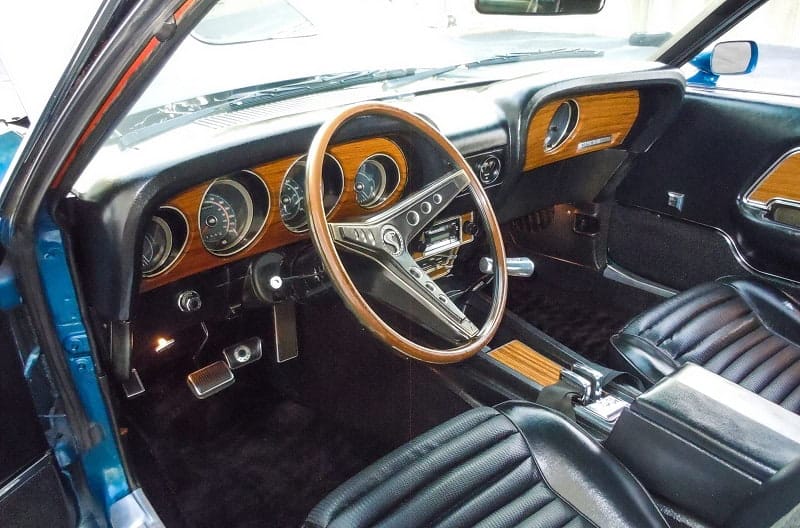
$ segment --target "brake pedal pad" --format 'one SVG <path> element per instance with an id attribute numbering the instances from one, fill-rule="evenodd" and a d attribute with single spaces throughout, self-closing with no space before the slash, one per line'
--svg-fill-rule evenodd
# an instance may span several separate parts
<path id="1" fill-rule="evenodd" d="M 233 384 L 235 380 L 233 373 L 227 364 L 223 361 L 218 361 L 191 373 L 187 377 L 187 383 L 194 396 L 201 400 L 211 396 Z"/>

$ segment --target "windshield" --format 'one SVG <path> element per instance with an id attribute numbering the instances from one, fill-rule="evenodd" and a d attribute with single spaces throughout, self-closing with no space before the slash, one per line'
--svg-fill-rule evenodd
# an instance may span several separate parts
<path id="1" fill-rule="evenodd" d="M 650 59 L 672 38 L 690 28 L 722 0 L 606 0 L 601 12 L 589 15 L 539 16 L 488 15 L 479 13 L 471 0 L 242 0 L 221 0 L 204 18 L 174 54 L 119 127 L 119 134 L 197 112 L 222 103 L 228 103 L 256 90 L 270 88 L 272 100 L 259 99 L 259 104 L 315 92 L 380 82 L 383 90 L 397 89 L 412 82 L 484 82 L 524 75 L 548 69 L 547 59 L 624 61 Z M 341 85 L 329 80 L 336 75 L 346 74 L 348 81 Z M 292 91 L 275 95 L 283 85 L 292 85 Z"/>

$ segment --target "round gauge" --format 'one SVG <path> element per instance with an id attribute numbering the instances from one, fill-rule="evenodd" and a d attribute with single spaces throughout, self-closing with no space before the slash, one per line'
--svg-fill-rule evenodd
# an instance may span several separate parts
<path id="1" fill-rule="evenodd" d="M 146 230 L 144 237 L 142 251 L 142 274 L 146 277 L 154 275 L 162 268 L 172 252 L 173 240 L 172 232 L 166 221 L 158 216 L 154 216 L 151 220 Z"/>
<path id="2" fill-rule="evenodd" d="M 368 208 L 374 207 L 384 202 L 398 187 L 400 180 L 400 171 L 399 167 L 393 158 L 385 154 L 376 154 L 366 159 L 358 169 L 354 183 L 354 190 L 356 194 L 356 201 L 361 207 Z"/>
<path id="3" fill-rule="evenodd" d="M 577 103 L 573 100 L 569 100 L 560 104 L 553 115 L 547 129 L 544 141 L 544 147 L 546 151 L 552 150 L 562 145 L 566 140 L 575 128 L 578 118 L 578 108 Z"/>
<path id="4" fill-rule="evenodd" d="M 227 256 L 240 249 L 240 243 L 248 233 L 253 220 L 253 201 L 247 189 L 240 182 L 227 178 L 223 178 L 214 181 L 206 192 L 199 213 L 199 228 L 203 245 L 209 252 L 221 256 Z"/>
<path id="5" fill-rule="evenodd" d="M 166 271 L 171 265 L 175 263 L 185 249 L 188 239 L 189 226 L 185 216 L 177 209 L 171 206 L 162 206 L 150 220 L 145 230 L 142 243 L 141 264 L 142 276 L 146 278 L 154 277 Z"/>
<path id="6" fill-rule="evenodd" d="M 387 178 L 386 170 L 380 162 L 373 157 L 364 161 L 358 170 L 355 180 L 355 190 L 357 203 L 363 207 L 369 207 L 374 205 L 380 200 L 384 193 L 386 188 Z"/>
<path id="7" fill-rule="evenodd" d="M 304 197 L 304 187 L 294 179 L 287 179 L 282 186 L 280 194 L 280 214 L 284 222 L 291 222 L 302 213 L 304 213 L 305 202 Z"/>
<path id="8" fill-rule="evenodd" d="M 292 232 L 305 232 L 308 228 L 308 221 L 305 200 L 305 182 L 306 160 L 302 157 L 295 161 L 284 177 L 279 198 L 281 219 L 286 227 Z M 337 160 L 327 153 L 323 163 L 323 202 L 326 212 L 330 212 L 338 202 L 343 188 L 343 172 Z"/>

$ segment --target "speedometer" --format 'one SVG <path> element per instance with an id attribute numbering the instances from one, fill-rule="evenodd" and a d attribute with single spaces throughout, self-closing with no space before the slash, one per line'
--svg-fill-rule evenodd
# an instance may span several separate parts
<path id="1" fill-rule="evenodd" d="M 199 211 L 199 228 L 203 245 L 209 252 L 221 256 L 230 255 L 238 250 L 241 242 L 247 234 L 253 221 L 253 200 L 246 188 L 236 180 L 226 178 L 222 178 L 215 181 L 207 190 Z"/>

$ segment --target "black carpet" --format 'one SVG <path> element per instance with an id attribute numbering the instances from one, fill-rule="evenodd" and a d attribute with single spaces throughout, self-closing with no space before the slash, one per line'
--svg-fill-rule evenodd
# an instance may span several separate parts
<path id="1" fill-rule="evenodd" d="M 237 370 L 237 381 L 233 386 L 206 400 L 195 400 L 181 378 L 150 387 L 144 396 L 133 401 L 128 421 L 132 461 L 145 491 L 167 526 L 208 527 L 273 527 L 299 526 L 313 506 L 330 491 L 383 454 L 382 448 L 373 441 L 347 432 L 323 419 L 310 409 L 286 399 L 259 384 L 257 375 L 249 384 Z"/>
<path id="2" fill-rule="evenodd" d="M 608 340 L 631 319 L 657 300 L 636 290 L 602 278 L 598 272 L 544 257 L 540 255 L 534 255 L 538 273 L 532 278 L 511 278 L 509 285 L 508 308 L 525 320 L 568 347 L 595 362 L 606 365 L 610 345 Z"/>
<path id="3" fill-rule="evenodd" d="M 513 303 L 508 303 L 511 310 L 527 321 L 566 346 L 595 362 L 604 364 L 608 352 L 609 338 L 627 322 L 627 318 L 617 311 L 599 308 L 593 304 L 588 304 L 573 295 L 566 296 L 557 292 L 534 294 L 522 299 L 516 297 Z"/>

